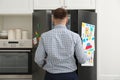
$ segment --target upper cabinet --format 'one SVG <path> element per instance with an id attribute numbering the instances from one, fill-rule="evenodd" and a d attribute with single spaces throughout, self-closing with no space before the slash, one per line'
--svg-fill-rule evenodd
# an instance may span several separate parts
<path id="1" fill-rule="evenodd" d="M 67 9 L 95 9 L 95 0 L 65 0 L 66 5 Z"/>
<path id="2" fill-rule="evenodd" d="M 37 9 L 35 10 L 40 9 L 55 9 L 59 7 L 65 7 L 67 9 L 95 9 L 95 0 L 34 0 L 34 9 Z"/>
<path id="3" fill-rule="evenodd" d="M 33 12 L 33 0 L 0 0 L 0 14 L 29 14 Z"/>
<path id="4" fill-rule="evenodd" d="M 53 9 L 57 8 L 61 6 L 60 0 L 34 0 L 34 9 Z"/>

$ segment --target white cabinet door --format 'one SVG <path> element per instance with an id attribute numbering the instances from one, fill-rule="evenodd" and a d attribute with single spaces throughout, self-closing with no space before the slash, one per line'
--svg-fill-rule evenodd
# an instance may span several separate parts
<path id="1" fill-rule="evenodd" d="M 34 8 L 35 10 L 40 9 L 55 9 L 62 6 L 61 1 L 62 0 L 34 0 Z"/>
<path id="2" fill-rule="evenodd" d="M 33 0 L 0 0 L 0 14 L 22 14 L 20 13 L 24 14 L 31 13 L 33 12 Z"/>
<path id="3" fill-rule="evenodd" d="M 44 9 L 55 9 L 59 7 L 64 7 L 68 9 L 95 9 L 95 0 L 34 0 L 34 8 L 35 10 Z"/>
<path id="4" fill-rule="evenodd" d="M 95 9 L 95 0 L 65 0 L 65 2 L 67 9 Z"/>

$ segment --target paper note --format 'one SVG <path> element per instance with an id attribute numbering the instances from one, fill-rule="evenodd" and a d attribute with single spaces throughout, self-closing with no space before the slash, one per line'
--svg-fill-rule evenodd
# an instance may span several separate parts
<path id="1" fill-rule="evenodd" d="M 82 30 L 81 37 L 82 39 L 84 51 L 84 55 L 85 54 L 89 57 L 89 61 L 88 59 L 85 64 L 82 64 L 82 66 L 93 66 L 94 62 L 94 58 L 95 44 L 95 35 L 94 37 L 95 29 L 95 25 L 90 24 L 83 22 L 82 23 L 82 28 L 81 26 Z"/>
<path id="2" fill-rule="evenodd" d="M 35 36 L 33 39 L 33 44 L 36 45 L 37 43 L 37 38 Z"/>

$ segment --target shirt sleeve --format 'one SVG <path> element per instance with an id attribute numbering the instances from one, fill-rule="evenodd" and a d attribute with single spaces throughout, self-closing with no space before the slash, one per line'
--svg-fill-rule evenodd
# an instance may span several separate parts
<path id="1" fill-rule="evenodd" d="M 75 55 L 78 61 L 78 62 L 82 64 L 86 62 L 87 58 L 87 56 L 88 55 L 84 54 L 84 51 L 81 39 L 79 35 L 78 34 L 75 46 Z"/>
<path id="2" fill-rule="evenodd" d="M 41 35 L 41 38 L 36 51 L 35 54 L 35 61 L 41 68 L 43 66 L 46 54 L 45 56 L 45 52 L 43 40 Z"/>

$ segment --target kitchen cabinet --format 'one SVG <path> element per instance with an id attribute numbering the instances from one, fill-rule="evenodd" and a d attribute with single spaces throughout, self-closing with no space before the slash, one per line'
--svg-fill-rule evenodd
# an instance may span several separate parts
<path id="1" fill-rule="evenodd" d="M 34 0 L 34 9 L 54 9 L 60 7 L 61 7 L 61 3 L 60 0 Z"/>
<path id="2" fill-rule="evenodd" d="M 0 0 L 0 14 L 31 14 L 33 11 L 33 0 Z"/>
<path id="3" fill-rule="evenodd" d="M 34 8 L 35 10 L 39 9 L 37 10 L 42 9 L 55 9 L 59 7 L 65 7 L 67 9 L 95 9 L 95 0 L 34 0 Z"/>
<path id="4" fill-rule="evenodd" d="M 95 0 L 66 0 L 65 2 L 67 9 L 95 9 Z"/>

